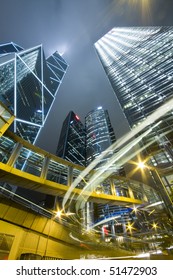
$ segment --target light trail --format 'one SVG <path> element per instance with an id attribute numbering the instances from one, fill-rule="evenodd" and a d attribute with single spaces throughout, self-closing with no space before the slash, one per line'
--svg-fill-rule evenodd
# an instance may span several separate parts
<path id="1" fill-rule="evenodd" d="M 113 164 L 115 164 L 115 167 L 124 165 L 127 161 L 128 162 L 138 154 L 156 141 L 154 139 L 144 146 L 134 152 L 127 155 L 127 154 L 136 144 L 140 142 L 140 140 L 146 136 L 153 129 L 150 129 L 127 145 L 120 151 L 114 155 L 108 163 L 103 166 L 103 169 L 101 169 L 94 174 L 90 179 L 80 194 L 77 199 L 76 208 L 76 212 L 80 211 L 78 210 L 82 208 L 83 208 L 89 197 L 93 191 L 95 186 L 97 186 L 104 180 L 112 174 L 116 168 L 112 169 Z M 157 124 L 152 128 L 154 128 L 159 124 Z M 164 135 L 160 135 L 161 138 Z M 166 132 L 169 133 L 170 131 Z M 118 161 L 121 160 L 121 162 Z M 101 175 L 104 174 L 104 176 Z M 87 195 L 86 193 L 87 190 Z"/>
<path id="2" fill-rule="evenodd" d="M 71 194 L 74 189 L 89 173 L 101 160 L 109 154 L 116 151 L 117 150 L 119 150 L 119 156 L 121 152 L 125 155 L 125 151 L 126 149 L 126 153 L 130 150 L 129 148 L 129 144 L 127 144 L 127 148 L 122 146 L 126 143 L 129 143 L 131 140 L 132 142 L 135 137 L 135 136 L 142 132 L 142 131 L 148 127 L 150 128 L 143 134 L 143 136 L 138 137 L 138 140 L 139 141 L 135 140 L 136 144 L 140 141 L 139 139 L 145 137 L 148 133 L 152 131 L 152 128 L 156 126 L 154 125 L 153 127 L 153 124 L 167 113 L 172 110 L 173 110 L 173 98 L 171 98 L 171 99 L 161 106 L 154 112 L 149 116 L 138 126 L 132 130 L 113 144 L 97 158 L 87 167 L 86 166 L 85 170 L 80 173 L 80 176 L 77 177 L 71 185 L 69 189 L 66 193 L 63 199 L 63 203 L 62 204 L 63 208 L 65 208 L 65 205 L 70 198 Z M 111 166 L 115 159 L 110 158 L 110 163 L 109 161 L 108 166 Z M 107 168 L 106 166 L 104 170 L 103 168 L 102 174 Z M 134 143 L 131 147 L 131 148 L 134 147 Z M 160 122 L 156 124 L 157 126 Z"/>
<path id="3" fill-rule="evenodd" d="M 121 166 L 127 162 L 135 156 L 140 152 L 152 144 L 156 141 L 154 138 L 148 143 L 144 146 L 139 148 L 134 152 L 132 150 L 142 139 L 151 133 L 153 129 L 157 127 L 162 121 L 157 122 L 160 118 L 173 109 L 173 98 L 172 98 L 160 107 L 138 126 L 131 131 L 112 145 L 97 158 L 83 171 L 80 174 L 74 181 L 65 195 L 62 203 L 63 209 L 65 209 L 66 203 L 70 204 L 73 199 L 72 191 L 78 186 L 82 180 L 86 184 L 81 193 L 77 198 L 75 206 L 76 208 L 76 215 L 75 219 L 77 224 L 85 228 L 85 225 L 80 221 L 80 217 L 79 210 L 82 210 L 84 208 L 89 196 L 93 191 L 96 185 L 97 186 L 113 173 L 117 167 Z M 115 152 L 109 159 L 107 163 L 103 165 L 100 169 L 95 171 L 93 175 L 88 179 L 85 178 L 100 162 L 103 158 L 104 159 L 108 154 Z M 84 230 L 95 230 L 96 224 Z M 98 224 L 101 225 L 105 223 L 105 219 Z M 163 134 L 159 136 L 163 138 Z M 139 132 L 142 135 L 138 136 Z M 170 132 L 168 130 L 165 134 Z M 143 129 L 145 131 L 142 133 Z"/>

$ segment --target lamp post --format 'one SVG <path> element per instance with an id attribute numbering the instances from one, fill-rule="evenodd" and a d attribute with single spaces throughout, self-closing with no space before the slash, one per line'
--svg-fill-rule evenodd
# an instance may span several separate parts
<path id="1" fill-rule="evenodd" d="M 73 213 L 69 213 L 71 212 L 64 213 L 62 210 L 58 209 L 56 210 L 58 211 L 53 211 L 51 214 L 51 218 L 49 219 L 47 223 L 48 227 L 47 239 L 45 244 L 45 248 L 43 257 L 46 258 L 46 256 L 49 246 L 48 247 L 49 243 L 48 245 L 51 236 L 51 232 L 54 226 L 53 221 L 54 223 L 57 218 L 59 223 L 63 223 L 62 219 L 64 219 L 61 217 L 65 216 L 65 217 L 75 214 Z"/>
<path id="2" fill-rule="evenodd" d="M 154 176 L 152 172 L 153 171 L 156 175 L 157 179 L 159 180 L 159 184 L 157 184 L 157 187 L 160 192 L 161 198 L 163 199 L 165 206 L 167 212 L 170 218 L 173 220 L 173 204 L 168 192 L 160 176 L 158 171 L 155 167 L 146 165 L 145 164 L 144 162 L 139 162 L 138 165 L 139 168 L 142 169 L 146 168 L 150 170 L 152 174 L 154 178 Z"/>

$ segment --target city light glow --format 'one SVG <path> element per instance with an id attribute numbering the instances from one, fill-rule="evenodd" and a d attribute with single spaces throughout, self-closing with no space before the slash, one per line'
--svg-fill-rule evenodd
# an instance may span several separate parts
<path id="1" fill-rule="evenodd" d="M 144 253 L 134 256 L 137 258 L 143 258 L 148 257 L 149 258 L 150 257 L 150 253 Z"/>
<path id="2" fill-rule="evenodd" d="M 138 210 L 136 206 L 134 206 L 133 209 L 134 212 L 136 213 Z"/>
<path id="3" fill-rule="evenodd" d="M 61 218 L 62 212 L 63 211 L 59 210 L 55 213 L 55 217 Z"/>
<path id="4" fill-rule="evenodd" d="M 77 115 L 75 115 L 76 119 L 79 120 L 80 120 L 79 116 Z"/>
<path id="5" fill-rule="evenodd" d="M 152 228 L 156 230 L 158 228 L 158 224 L 154 222 L 153 221 Z"/>
<path id="6" fill-rule="evenodd" d="M 144 169 L 146 167 L 144 163 L 145 162 L 140 162 L 139 161 L 138 166 L 140 169 Z"/>
<path id="7" fill-rule="evenodd" d="M 126 225 L 126 230 L 130 232 L 130 234 L 132 234 L 132 230 L 136 230 L 135 229 L 133 226 L 134 223 L 127 222 L 129 223 Z"/>
<path id="8" fill-rule="evenodd" d="M 138 126 L 131 131 L 125 136 L 121 139 L 117 141 L 106 150 L 99 156 L 87 167 L 80 174 L 72 183 L 65 195 L 63 199 L 63 210 L 67 202 L 71 198 L 71 202 L 73 199 L 73 189 L 77 187 L 81 180 L 85 182 L 85 179 L 88 174 L 100 161 L 103 158 L 108 154 L 113 151 L 119 149 L 119 152 L 115 153 L 116 154 L 112 153 L 112 157 L 110 157 L 108 162 L 105 163 L 102 169 L 98 170 L 91 176 L 89 180 L 87 178 L 86 182 L 87 182 L 78 196 L 75 207 L 76 207 L 76 214 L 84 208 L 89 197 L 92 193 L 95 187 L 99 185 L 104 180 L 113 173 L 112 166 L 114 165 L 118 165 L 121 160 L 121 165 L 124 164 L 134 157 L 136 153 L 130 153 L 131 150 L 146 136 L 155 128 L 156 128 L 159 122 L 157 124 L 156 122 L 160 117 L 165 115 L 169 111 L 173 109 L 173 97 L 156 110 Z M 134 139 L 135 136 L 144 129 L 149 126 L 151 127 L 142 134 Z M 139 154 L 139 150 L 137 150 L 136 155 Z M 148 143 L 149 146 L 152 143 Z M 145 149 L 145 147 L 142 148 Z"/>
<path id="9" fill-rule="evenodd" d="M 141 15 L 142 21 L 146 23 L 146 22 L 150 23 L 152 19 L 151 12 L 151 6 L 153 1 L 151 0 L 123 0 L 123 2 L 129 2 L 127 3 L 131 6 L 139 7 L 139 8 Z"/>

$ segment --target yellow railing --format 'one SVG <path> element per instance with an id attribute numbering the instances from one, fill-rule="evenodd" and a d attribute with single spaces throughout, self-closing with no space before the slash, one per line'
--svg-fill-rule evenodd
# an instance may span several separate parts
<path id="1" fill-rule="evenodd" d="M 40 192 L 57 196 L 64 196 L 73 182 L 81 173 L 84 169 L 84 167 L 69 162 L 47 152 L 33 145 L 17 136 L 8 130 L 0 139 L 0 181 Z M 90 194 L 86 191 L 82 192 L 82 196 L 97 203 L 111 203 L 120 205 L 121 204 L 141 204 L 156 200 L 151 195 L 153 192 L 149 186 L 145 185 L 141 188 L 141 182 L 130 180 L 124 177 L 112 176 L 102 181 L 102 192 L 98 192 L 96 187 Z M 77 187 L 73 189 L 72 193 L 74 199 L 80 195 L 83 188 L 91 176 L 95 173 L 92 169 L 85 179 L 80 182 Z"/>
<path id="2" fill-rule="evenodd" d="M 5 105 L 0 102 L 0 137 L 1 137 L 13 122 L 15 117 Z"/>

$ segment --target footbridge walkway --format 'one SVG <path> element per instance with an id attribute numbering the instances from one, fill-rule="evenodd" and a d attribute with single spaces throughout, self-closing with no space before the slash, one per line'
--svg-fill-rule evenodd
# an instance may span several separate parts
<path id="1" fill-rule="evenodd" d="M 0 182 L 10 184 L 35 191 L 56 196 L 64 196 L 74 181 L 81 173 L 84 169 L 84 167 L 73 164 L 47 152 L 24 140 L 8 130 L 8 129 L 15 117 L 1 104 L 0 145 Z M 102 181 L 102 183 L 98 186 L 94 186 L 92 191 L 88 196 L 87 191 L 82 193 L 87 195 L 87 199 L 96 203 L 105 203 L 121 205 L 129 205 L 142 204 L 155 201 L 153 189 L 143 183 L 134 181 L 123 177 L 115 176 L 111 176 Z M 85 179 L 80 182 L 72 191 L 73 199 L 78 197 L 89 179 L 94 174 L 92 169 Z"/>

